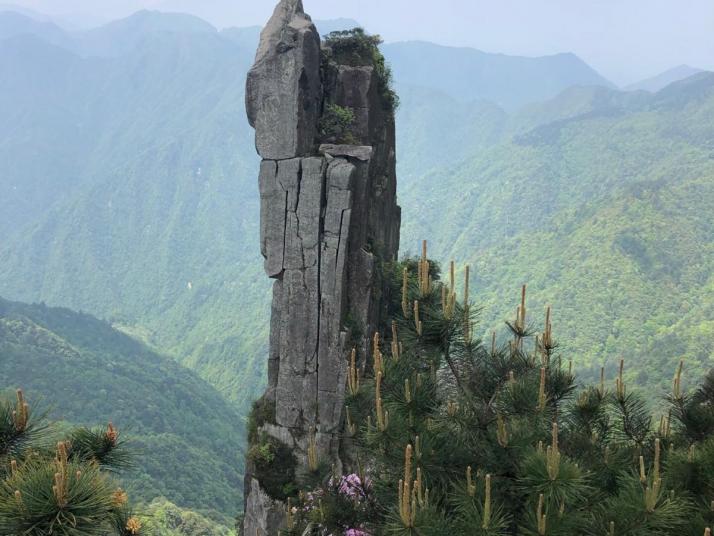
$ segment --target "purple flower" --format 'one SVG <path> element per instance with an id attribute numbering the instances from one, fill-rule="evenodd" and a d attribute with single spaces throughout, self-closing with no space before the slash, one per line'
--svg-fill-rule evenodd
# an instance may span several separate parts
<path id="1" fill-rule="evenodd" d="M 324 495 L 324 491 L 321 489 L 317 489 L 312 491 L 305 494 L 305 501 L 303 507 L 303 511 L 308 512 L 314 510 L 322 497 Z"/>
<path id="2" fill-rule="evenodd" d="M 350 528 L 345 531 L 344 536 L 371 536 L 369 533 L 361 529 L 354 528 Z"/>
<path id="3" fill-rule="evenodd" d="M 337 487 L 338 493 L 343 495 L 358 502 L 366 498 L 366 490 L 360 478 L 357 474 L 352 473 L 352 474 L 342 477 Z"/>

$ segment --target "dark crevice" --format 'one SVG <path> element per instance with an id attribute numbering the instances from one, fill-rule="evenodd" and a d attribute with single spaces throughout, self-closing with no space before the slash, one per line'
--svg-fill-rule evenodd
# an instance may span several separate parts
<path id="1" fill-rule="evenodd" d="M 297 176 L 297 182 L 295 196 L 296 194 L 295 208 L 296 230 L 295 229 L 296 235 L 299 240 L 300 246 L 301 265 L 305 271 L 306 266 L 305 257 L 301 232 L 300 225 L 299 209 L 301 200 L 300 196 L 301 192 L 303 168 L 302 163 L 302 159 L 300 159 L 300 163 L 298 167 Z"/>
<path id="2" fill-rule="evenodd" d="M 320 388 L 319 376 L 320 358 L 319 350 L 320 348 L 321 323 L 322 303 L 321 282 L 322 264 L 321 266 L 322 254 L 322 245 L 324 242 L 324 219 L 327 203 L 327 167 L 323 156 L 320 168 L 320 179 L 321 183 L 320 194 L 320 210 L 318 218 L 317 264 L 317 302 L 318 307 L 317 316 L 317 331 L 315 351 L 316 360 L 315 364 L 316 384 L 315 398 L 316 410 L 316 425 L 320 422 L 319 404 Z"/>
<path id="3" fill-rule="evenodd" d="M 335 277 L 337 277 L 337 274 L 339 262 L 339 257 L 340 247 L 342 239 L 342 231 L 344 219 L 344 216 L 346 209 L 342 209 L 340 219 L 340 224 L 338 228 L 338 239 L 335 257 Z"/>
<path id="4" fill-rule="evenodd" d="M 285 270 L 285 262 L 287 235 L 288 210 L 289 196 L 289 192 L 284 191 L 285 198 L 284 205 L 284 218 L 283 241 L 282 257 L 281 261 L 282 267 L 282 272 L 286 271 Z M 276 177 L 276 181 L 282 190 L 282 187 Z"/>

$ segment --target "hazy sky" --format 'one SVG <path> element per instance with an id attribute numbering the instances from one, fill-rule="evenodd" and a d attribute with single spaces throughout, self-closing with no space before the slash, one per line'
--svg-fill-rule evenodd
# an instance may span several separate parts
<path id="1" fill-rule="evenodd" d="M 607 77 L 619 84 L 630 83 L 683 63 L 714 71 L 714 0 L 349 0 L 304 0 L 305 10 L 317 19 L 344 17 L 357 19 L 371 32 L 380 33 L 388 41 L 422 39 L 444 44 L 475 47 L 486 51 L 526 55 L 539 55 L 560 52 L 574 52 Z M 220 27 L 263 24 L 273 10 L 274 0 L 0 0 L 30 8 L 78 23 L 97 23 L 129 14 L 137 9 L 150 8 L 195 13 Z"/>

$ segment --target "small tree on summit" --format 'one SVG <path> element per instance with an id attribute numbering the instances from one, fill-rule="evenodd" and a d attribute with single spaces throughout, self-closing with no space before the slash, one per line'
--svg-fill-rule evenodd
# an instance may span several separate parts
<path id="1" fill-rule="evenodd" d="M 380 93 L 385 109 L 392 114 L 398 108 L 399 102 L 398 96 L 392 87 L 392 72 L 379 48 L 382 41 L 381 36 L 368 34 L 364 29 L 358 27 L 350 30 L 331 32 L 325 37 L 323 51 L 328 61 L 333 60 L 340 64 L 354 66 L 371 66 L 376 74 Z"/>

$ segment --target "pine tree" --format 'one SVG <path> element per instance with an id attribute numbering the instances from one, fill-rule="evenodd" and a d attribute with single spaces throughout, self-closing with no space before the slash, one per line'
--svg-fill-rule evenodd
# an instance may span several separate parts
<path id="1" fill-rule="evenodd" d="M 36 414 L 20 389 L 16 391 L 16 401 L 0 397 L 0 535 L 57 536 L 111 535 L 134 536 L 143 534 L 141 522 L 128 505 L 127 494 L 115 484 L 112 473 L 128 467 L 130 460 L 124 441 L 115 427 L 110 423 L 106 429 L 79 428 L 72 430 L 66 438 L 52 444 L 45 414 Z"/>
<path id="2" fill-rule="evenodd" d="M 421 258 L 407 260 L 392 267 L 395 293 L 401 297 L 391 308 L 394 315 L 390 334 L 375 334 L 371 362 L 358 365 L 360 358 L 353 353 L 348 369 L 344 461 L 353 468 L 353 475 L 322 474 L 322 485 L 314 486 L 315 476 L 288 513 L 286 534 L 300 535 L 513 535 L 702 535 L 714 521 L 714 373 L 709 375 L 698 390 L 686 394 L 681 385 L 682 366 L 677 372 L 661 418 L 654 420 L 649 409 L 654 403 L 626 386 L 623 361 L 614 383 L 602 374 L 599 386 L 578 386 L 570 364 L 565 362 L 555 339 L 549 307 L 540 326 L 530 321 L 525 285 L 521 290 L 520 301 L 501 339 L 494 332 L 485 341 L 476 337 L 477 308 L 470 302 L 468 266 L 463 271 L 463 283 L 458 291 L 454 263 L 450 264 L 446 281 L 441 281 L 439 265 L 428 259 L 425 243 Z"/>

